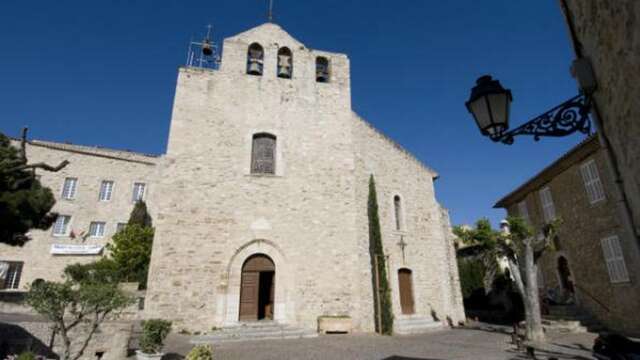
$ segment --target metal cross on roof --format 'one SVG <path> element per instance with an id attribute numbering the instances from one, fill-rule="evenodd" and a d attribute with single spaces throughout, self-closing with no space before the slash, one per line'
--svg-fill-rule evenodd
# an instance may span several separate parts
<path id="1" fill-rule="evenodd" d="M 273 22 L 273 0 L 269 0 L 268 18 L 268 22 Z"/>

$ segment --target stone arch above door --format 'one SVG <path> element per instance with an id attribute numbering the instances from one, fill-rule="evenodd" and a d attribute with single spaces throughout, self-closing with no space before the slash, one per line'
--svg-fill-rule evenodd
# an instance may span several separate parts
<path id="1" fill-rule="evenodd" d="M 261 254 L 270 258 L 277 270 L 275 274 L 274 315 L 274 321 L 282 323 L 287 323 L 293 321 L 294 317 L 294 309 L 291 295 L 293 291 L 294 275 L 283 252 L 277 244 L 269 240 L 257 239 L 248 242 L 236 249 L 227 266 L 226 277 L 225 281 L 226 285 L 224 292 L 221 296 L 222 303 L 218 303 L 222 311 L 219 314 L 224 325 L 234 325 L 239 323 L 238 319 L 240 300 L 240 295 L 242 268 L 245 263 L 251 256 Z"/>

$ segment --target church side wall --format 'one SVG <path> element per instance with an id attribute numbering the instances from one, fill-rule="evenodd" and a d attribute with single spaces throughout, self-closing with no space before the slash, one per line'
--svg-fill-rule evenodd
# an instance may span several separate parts
<path id="1" fill-rule="evenodd" d="M 447 315 L 457 322 L 463 312 L 461 303 L 452 292 L 454 286 L 449 275 L 452 260 L 451 242 L 444 233 L 443 228 L 449 228 L 448 219 L 442 216 L 441 209 L 435 198 L 433 183 L 434 173 L 426 168 L 416 160 L 354 114 L 352 119 L 356 153 L 357 183 L 356 187 L 358 240 L 362 271 L 361 292 L 372 294 L 371 269 L 368 251 L 369 239 L 367 208 L 369 175 L 373 174 L 376 182 L 382 236 L 385 255 L 389 256 L 388 270 L 389 282 L 392 288 L 393 311 L 397 319 L 401 314 L 398 284 L 398 269 L 409 268 L 412 272 L 416 315 L 429 317 L 433 315 L 444 322 Z M 397 195 L 401 197 L 402 230 L 396 230 L 393 198 Z M 368 295 L 366 310 L 373 314 L 372 296 Z M 401 237 L 406 244 L 404 255 L 399 244 Z"/>
<path id="2" fill-rule="evenodd" d="M 31 230 L 32 239 L 22 247 L 16 247 L 0 244 L 0 261 L 24 261 L 19 290 L 24 290 L 34 279 L 60 280 L 64 269 L 68 264 L 97 261 L 102 255 L 51 255 L 52 244 L 91 245 L 104 246 L 116 232 L 117 223 L 126 223 L 133 207 L 132 192 L 134 182 L 142 182 L 146 184 L 147 195 L 154 191 L 151 178 L 157 158 L 134 155 L 118 152 L 118 158 L 114 158 L 112 153 L 102 152 L 107 157 L 28 144 L 27 153 L 30 163 L 43 162 L 55 165 L 66 159 L 71 163 L 59 172 L 49 172 L 37 170 L 41 183 L 51 189 L 56 199 L 56 203 L 51 211 L 72 217 L 68 228 L 78 235 L 84 231 L 87 235 L 91 221 L 102 221 L 106 223 L 104 237 L 98 238 L 88 236 L 84 239 L 80 236 L 71 239 L 70 233 L 64 236 L 53 236 L 53 227 L 47 230 Z M 61 192 L 66 177 L 78 178 L 75 198 L 71 200 L 61 199 Z M 102 179 L 115 181 L 111 201 L 99 201 L 99 190 Z M 58 144 L 63 147 L 74 148 L 74 145 Z"/>

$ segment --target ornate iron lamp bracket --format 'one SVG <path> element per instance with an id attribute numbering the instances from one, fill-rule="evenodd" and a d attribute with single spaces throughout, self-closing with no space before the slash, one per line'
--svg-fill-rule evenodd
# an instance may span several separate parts
<path id="1" fill-rule="evenodd" d="M 560 137 L 568 135 L 578 131 L 588 135 L 591 131 L 591 122 L 589 118 L 590 106 L 590 96 L 582 94 L 570 99 L 533 119 L 510 131 L 491 137 L 493 141 L 511 145 L 514 141 L 514 137 L 520 135 L 528 135 L 533 136 L 536 142 L 543 136 Z"/>

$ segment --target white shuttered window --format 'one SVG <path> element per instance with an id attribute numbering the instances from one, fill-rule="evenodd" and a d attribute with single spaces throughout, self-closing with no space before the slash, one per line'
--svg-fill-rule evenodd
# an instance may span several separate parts
<path id="1" fill-rule="evenodd" d="M 611 283 L 629 282 L 629 277 L 624 258 L 620 243 L 618 236 L 614 235 L 603 239 L 601 241 L 604 257 L 608 271 Z"/>
<path id="2" fill-rule="evenodd" d="M 114 184 L 114 183 L 115 182 L 106 180 L 101 182 L 100 190 L 99 195 L 99 200 L 102 201 L 110 201 L 112 196 Z"/>
<path id="3" fill-rule="evenodd" d="M 600 179 L 597 167 L 595 162 L 593 159 L 583 164 L 582 164 L 580 168 L 586 192 L 590 203 L 593 204 L 600 201 L 605 199 L 605 195 L 602 183 Z"/>
<path id="4" fill-rule="evenodd" d="M 61 198 L 69 200 L 75 198 L 76 191 L 77 187 L 77 178 L 65 178 L 65 179 L 62 191 Z"/>
<path id="5" fill-rule="evenodd" d="M 140 201 L 143 200 L 145 191 L 145 183 L 134 183 L 133 189 L 132 200 L 134 202 Z"/>
<path id="6" fill-rule="evenodd" d="M 525 200 L 524 200 L 518 203 L 518 215 L 522 218 L 523 218 L 526 223 L 529 224 L 530 224 L 529 213 L 528 214 L 527 204 Z"/>
<path id="7" fill-rule="evenodd" d="M 550 187 L 545 187 L 539 191 L 539 194 L 542 206 L 543 213 L 545 222 L 550 222 L 556 218 L 555 208 L 551 194 Z"/>
<path id="8" fill-rule="evenodd" d="M 53 226 L 53 235 L 58 236 L 64 236 L 68 234 L 68 229 L 71 218 L 70 216 L 66 215 L 58 215 L 55 222 Z"/>
<path id="9" fill-rule="evenodd" d="M 91 222 L 90 224 L 89 235 L 92 237 L 104 237 L 106 224 L 105 222 Z"/>

